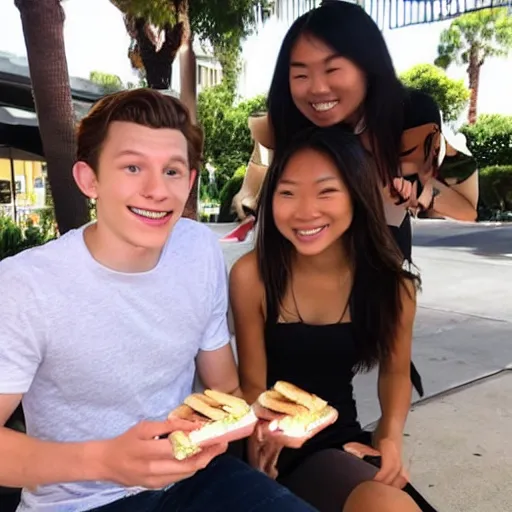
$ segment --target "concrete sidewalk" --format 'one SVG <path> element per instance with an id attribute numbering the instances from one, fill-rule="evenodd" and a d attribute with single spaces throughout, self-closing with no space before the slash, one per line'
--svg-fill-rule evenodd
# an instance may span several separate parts
<path id="1" fill-rule="evenodd" d="M 406 428 L 405 457 L 414 484 L 439 512 L 512 512 L 512 372 L 508 371 L 412 408 Z"/>

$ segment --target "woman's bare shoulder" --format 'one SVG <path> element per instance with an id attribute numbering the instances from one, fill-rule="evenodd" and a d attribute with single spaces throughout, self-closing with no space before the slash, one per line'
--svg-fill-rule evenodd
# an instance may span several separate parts
<path id="1" fill-rule="evenodd" d="M 231 269 L 230 276 L 230 285 L 232 286 L 246 288 L 253 291 L 263 291 L 263 284 L 260 278 L 258 267 L 257 254 L 255 250 L 252 250 L 241 257 L 235 262 Z"/>

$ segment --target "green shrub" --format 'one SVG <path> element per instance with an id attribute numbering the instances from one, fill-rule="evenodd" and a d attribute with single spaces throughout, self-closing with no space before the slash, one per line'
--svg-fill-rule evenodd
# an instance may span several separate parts
<path id="1" fill-rule="evenodd" d="M 242 185 L 245 176 L 246 168 L 244 164 L 236 170 L 231 178 L 225 184 L 220 193 L 220 203 L 219 222 L 228 222 L 234 220 L 235 217 L 232 211 L 231 205 L 234 197 L 239 191 Z"/>
<path id="2" fill-rule="evenodd" d="M 204 160 L 214 166 L 216 170 L 216 185 L 218 191 L 222 190 L 237 169 L 248 164 L 254 146 L 248 125 L 249 116 L 256 112 L 265 110 L 266 97 L 262 95 L 233 104 L 233 96 L 225 86 L 221 85 L 204 89 L 198 96 L 197 108 L 199 122 L 203 129 L 205 138 L 204 155 Z M 208 189 L 208 172 L 204 169 L 201 174 L 201 180 L 204 185 L 201 190 L 201 198 L 217 200 Z"/>
<path id="3" fill-rule="evenodd" d="M 424 92 L 428 94 L 435 100 L 443 114 L 444 121 L 456 121 L 466 106 L 468 102 L 470 95 L 469 89 L 464 85 L 464 80 L 455 80 L 448 77 L 444 70 L 432 64 L 419 64 L 414 66 L 400 75 L 400 80 L 407 86 Z"/>
<path id="4" fill-rule="evenodd" d="M 512 116 L 507 116 L 496 114 L 483 114 L 478 117 L 476 124 L 463 126 L 460 131 L 466 135 L 469 148 L 473 154 L 480 168 L 492 166 L 508 166 L 512 165 Z"/>
<path id="5" fill-rule="evenodd" d="M 512 210 L 512 165 L 506 166 L 491 166 L 483 168 L 479 171 L 480 201 L 482 205 L 489 210 Z"/>
<path id="6" fill-rule="evenodd" d="M 13 256 L 26 249 L 44 244 L 48 240 L 44 232 L 40 228 L 35 226 L 30 222 L 27 224 L 27 228 L 24 230 L 20 227 L 9 217 L 0 217 L 0 260 L 10 256 Z"/>

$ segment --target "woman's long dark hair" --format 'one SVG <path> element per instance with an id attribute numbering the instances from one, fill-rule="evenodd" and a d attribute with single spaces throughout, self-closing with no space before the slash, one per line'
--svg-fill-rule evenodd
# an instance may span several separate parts
<path id="1" fill-rule="evenodd" d="M 385 359 L 393 345 L 401 311 L 400 289 L 406 280 L 412 280 L 419 287 L 420 279 L 403 268 L 401 254 L 385 221 L 381 193 L 382 186 L 356 136 L 339 126 L 326 128 L 308 128 L 291 140 L 286 151 L 273 160 L 265 178 L 259 202 L 257 239 L 256 246 L 260 276 L 264 284 L 268 322 L 276 322 L 282 307 L 282 302 L 292 278 L 294 246 L 279 232 L 274 220 L 273 205 L 274 194 L 289 160 L 297 151 L 308 148 L 321 152 L 331 158 L 338 169 L 350 195 L 353 207 L 353 221 L 340 242 L 345 244 L 354 272 L 354 277 L 351 301 L 351 315 L 360 354 L 359 370 L 371 369 L 377 362 Z"/>
<path id="2" fill-rule="evenodd" d="M 277 153 L 286 148 L 289 142 L 297 132 L 313 124 L 296 108 L 291 95 L 289 80 L 290 58 L 293 47 L 301 35 L 312 36 L 324 42 L 338 54 L 348 59 L 358 66 L 365 73 L 367 90 L 363 108 L 367 130 L 370 135 L 370 141 L 381 179 L 386 184 L 392 183 L 392 178 L 399 174 L 400 165 L 399 158 L 401 137 L 404 123 L 404 102 L 408 94 L 397 77 L 390 55 L 383 37 L 378 27 L 367 13 L 360 6 L 344 1 L 326 2 L 298 18 L 289 29 L 281 46 L 269 92 L 267 104 L 270 122 L 273 128 Z"/>

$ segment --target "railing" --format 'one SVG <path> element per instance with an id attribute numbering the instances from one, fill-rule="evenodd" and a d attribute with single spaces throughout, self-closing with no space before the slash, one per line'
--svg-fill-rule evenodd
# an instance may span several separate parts
<path id="1" fill-rule="evenodd" d="M 359 4 L 369 13 L 381 29 L 387 28 L 394 29 L 415 25 L 436 22 L 452 19 L 462 14 L 488 8 L 508 7 L 512 11 L 512 0 L 344 0 Z M 280 19 L 291 23 L 296 18 L 309 10 L 322 4 L 322 0 L 283 0 L 274 2 L 273 14 Z"/>
<path id="2" fill-rule="evenodd" d="M 494 8 L 505 7 L 512 8 L 512 0 L 363 0 L 359 2 L 372 17 L 381 28 L 387 26 L 391 29 L 400 28 L 415 25 L 442 21 L 452 19 L 462 14 L 488 8 Z"/>

